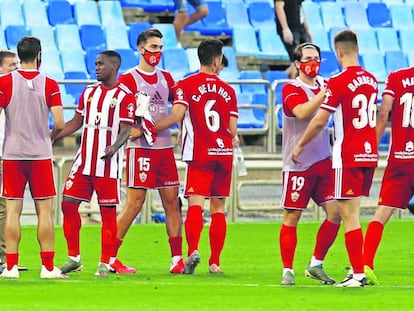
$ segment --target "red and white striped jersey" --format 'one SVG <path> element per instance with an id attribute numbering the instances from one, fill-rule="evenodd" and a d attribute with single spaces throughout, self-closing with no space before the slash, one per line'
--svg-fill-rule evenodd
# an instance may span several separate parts
<path id="1" fill-rule="evenodd" d="M 122 178 L 122 166 L 123 162 L 124 148 L 120 148 L 117 153 L 110 159 L 104 160 L 100 159 L 105 153 L 105 147 L 112 145 L 116 141 L 119 131 L 121 122 L 133 124 L 135 113 L 135 98 L 130 90 L 121 83 L 112 88 L 108 89 L 99 83 L 85 88 L 79 99 L 79 105 L 76 112 L 83 116 L 83 128 L 80 147 L 73 165 L 77 165 L 81 166 L 79 170 L 85 175 L 99 177 Z"/>
<path id="2" fill-rule="evenodd" d="M 383 94 L 392 96 L 394 99 L 391 115 L 391 142 L 389 156 L 388 160 L 397 161 L 414 161 L 414 67 L 409 67 L 393 72 L 388 77 Z"/>
<path id="3" fill-rule="evenodd" d="M 182 139 L 182 161 L 203 160 L 215 160 L 220 159 L 224 156 L 232 156 L 233 145 L 232 144 L 232 136 L 229 129 L 230 117 L 238 117 L 237 101 L 234 89 L 215 75 L 203 73 L 197 73 L 179 81 L 176 87 L 174 105 L 180 104 L 185 106 L 187 110 L 184 117 Z"/>
<path id="4" fill-rule="evenodd" d="M 336 114 L 334 114 L 334 131 L 335 137 L 332 154 L 333 156 L 333 168 L 352 167 L 376 167 L 378 158 L 376 132 L 376 114 L 377 106 L 378 84 L 376 78 L 366 70 L 359 66 L 351 66 L 346 68 L 340 73 L 330 78 L 328 82 L 324 101 L 320 108 Z"/>

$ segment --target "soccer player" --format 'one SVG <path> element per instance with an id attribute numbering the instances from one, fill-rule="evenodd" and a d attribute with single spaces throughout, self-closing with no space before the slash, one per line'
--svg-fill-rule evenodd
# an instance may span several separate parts
<path id="1" fill-rule="evenodd" d="M 68 252 L 68 258 L 61 268 L 62 272 L 66 273 L 82 270 L 80 251 L 80 237 L 81 219 L 78 208 L 81 201 L 89 202 L 94 191 L 96 191 L 102 219 L 101 242 L 101 256 L 95 276 L 108 277 L 110 267 L 109 263 L 111 254 L 114 247 L 117 229 L 116 220 L 116 204 L 119 204 L 120 182 L 122 177 L 123 151 L 122 147 L 128 138 L 135 116 L 135 98 L 129 89 L 124 85 L 118 82 L 117 75 L 121 61 L 120 55 L 114 51 L 104 51 L 99 53 L 95 61 L 96 75 L 99 83 L 86 87 L 80 97 L 76 113 L 57 137 L 57 139 L 62 138 L 76 131 L 83 125 L 80 147 L 76 155 L 64 186 L 62 205 L 64 234 L 67 242 Z"/>
<path id="2" fill-rule="evenodd" d="M 127 193 L 127 203 L 117 218 L 118 228 L 117 242 L 111 260 L 111 269 L 118 273 L 136 273 L 135 268 L 129 267 L 121 263 L 117 257 L 118 250 L 130 226 L 142 208 L 148 189 L 158 189 L 166 216 L 166 226 L 172 259 L 171 260 L 170 273 L 184 273 L 184 263 L 182 257 L 182 220 L 178 205 L 178 188 L 180 184 L 175 160 L 170 129 L 165 129 L 158 133 L 155 143 L 151 145 L 147 142 L 144 136 L 138 137 L 133 135 L 140 132 L 141 124 L 136 124 L 131 131 L 131 137 L 127 144 L 127 173 L 126 177 Z M 140 34 L 137 39 L 137 48 L 140 55 L 140 63 L 121 76 L 120 80 L 137 96 L 139 91 L 145 91 L 150 97 L 148 111 L 155 122 L 167 115 L 167 101 L 173 98 L 173 89 L 175 82 L 170 73 L 158 68 L 163 46 L 162 40 L 163 34 L 157 29 L 148 29 Z"/>
<path id="3" fill-rule="evenodd" d="M 5 244 L 5 240 L 4 233 L 5 229 L 6 213 L 6 202 L 4 198 L 0 196 L 0 274 L 6 261 L 5 254 L 6 249 Z M 0 76 L 10 72 L 17 69 L 18 64 L 18 60 L 17 55 L 13 51 L 7 50 L 0 50 Z M 4 112 L 0 112 L 0 162 L 1 160 L 4 137 L 5 116 Z M 1 171 L 1 163 L 0 165 L 0 173 Z"/>
<path id="4" fill-rule="evenodd" d="M 198 47 L 198 55 L 200 62 L 200 72 L 181 80 L 177 83 L 172 110 L 170 114 L 155 124 L 155 130 L 159 132 L 175 124 L 180 124 L 183 120 L 182 147 L 182 160 L 187 163 L 185 195 L 188 199 L 188 209 L 185 224 L 185 229 L 188 248 L 188 257 L 185 263 L 185 274 L 193 274 L 196 267 L 200 261 L 200 255 L 198 250 L 199 242 L 203 226 L 203 219 L 202 215 L 205 198 L 210 198 L 211 223 L 209 232 L 211 253 L 208 264 L 210 273 L 222 273 L 220 266 L 220 257 L 224 244 L 226 233 L 226 221 L 224 212 L 225 198 L 229 196 L 232 170 L 232 156 L 233 144 L 238 146 L 239 140 L 237 134 L 237 119 L 238 115 L 236 95 L 233 88 L 217 76 L 221 68 L 223 43 L 219 40 L 203 40 Z"/>
<path id="5" fill-rule="evenodd" d="M 388 119 L 391 114 L 391 144 L 388 157 L 388 162 L 384 172 L 379 198 L 379 205 L 372 220 L 369 224 L 367 230 L 364 243 L 364 259 L 365 271 L 369 284 L 374 285 L 379 284 L 374 272 L 374 259 L 376 252 L 381 240 L 384 227 L 390 218 L 396 208 L 401 210 L 406 208 L 413 194 L 414 178 L 413 174 L 414 162 L 414 128 L 413 103 L 414 85 L 413 81 L 414 73 L 414 67 L 410 67 L 392 72 L 388 77 L 382 96 L 382 102 L 379 111 L 376 130 L 377 132 L 377 141 L 380 141 L 386 127 Z"/>
<path id="6" fill-rule="evenodd" d="M 54 264 L 54 245 L 53 198 L 56 194 L 53 171 L 51 139 L 55 137 L 64 126 L 63 110 L 59 88 L 56 81 L 47 77 L 38 71 L 41 63 L 41 44 L 39 39 L 31 36 L 25 36 L 18 41 L 17 48 L 18 55 L 21 61 L 21 69 L 13 71 L 0 77 L 0 107 L 5 110 L 5 135 L 3 147 L 3 175 L 2 196 L 6 198 L 6 223 L 5 227 L 6 255 L 7 265 L 0 276 L 8 278 L 19 278 L 18 264 L 19 254 L 18 248 L 21 236 L 20 218 L 23 207 L 24 188 L 28 182 L 35 204 L 38 220 L 37 238 L 40 245 L 42 265 L 40 278 L 66 278 Z M 54 120 L 52 134 L 49 130 L 49 111 L 52 115 Z"/>
<path id="7" fill-rule="evenodd" d="M 344 225 L 346 250 L 353 270 L 342 282 L 335 285 L 342 287 L 361 287 L 367 285 L 362 256 L 363 238 L 359 217 L 360 211 L 360 195 L 368 196 L 378 158 L 375 128 L 376 124 L 376 107 L 378 88 L 377 81 L 373 75 L 358 65 L 358 46 L 356 34 L 350 30 L 345 30 L 338 33 L 334 38 L 335 52 L 338 60 L 343 69 L 341 73 L 330 78 L 327 85 L 324 101 L 315 117 L 311 121 L 293 152 L 292 159 L 295 163 L 301 163 L 301 154 L 308 143 L 325 127 L 331 113 L 334 113 L 334 127 L 335 135 L 332 164 L 335 171 L 335 196 L 337 200 Z"/>
<path id="8" fill-rule="evenodd" d="M 175 16 L 173 23 L 175 30 L 177 40 L 179 41 L 183 30 L 185 27 L 194 23 L 208 15 L 209 13 L 208 7 L 205 0 L 188 0 L 189 3 L 194 7 L 195 11 L 191 15 L 187 15 L 188 8 L 187 7 L 187 0 L 174 0 L 175 6 L 176 11 Z"/>
<path id="9" fill-rule="evenodd" d="M 295 285 L 293 263 L 297 240 L 297 225 L 303 211 L 311 198 L 326 211 L 327 216 L 318 231 L 314 252 L 309 265 L 305 272 L 306 276 L 319 280 L 325 284 L 335 284 L 334 280 L 326 274 L 323 268 L 323 263 L 326 253 L 336 238 L 340 225 L 340 218 L 338 205 L 333 198 L 333 173 L 328 129 L 326 125 L 321 132 L 307 144 L 301 157 L 301 163 L 294 163 L 291 159 L 292 152 L 297 142 L 303 134 L 312 117 L 316 114 L 325 96 L 324 80 L 318 76 L 321 58 L 320 53 L 320 48 L 312 43 L 306 42 L 297 46 L 292 54 L 299 75 L 295 80 L 285 85 L 282 91 L 283 101 L 283 134 L 282 147 L 283 169 L 283 191 L 281 204 L 284 208 L 284 217 L 280 232 L 279 244 L 283 265 L 282 285 Z"/>

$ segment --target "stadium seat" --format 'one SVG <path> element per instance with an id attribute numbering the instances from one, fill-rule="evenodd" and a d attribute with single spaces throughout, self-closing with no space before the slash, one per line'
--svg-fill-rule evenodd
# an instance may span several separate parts
<path id="1" fill-rule="evenodd" d="M 254 57 L 264 59 L 277 59 L 278 57 L 274 54 L 269 54 L 261 51 L 259 48 L 254 28 L 250 27 L 237 27 L 233 29 L 233 45 L 235 52 L 236 56 Z"/>
<path id="2" fill-rule="evenodd" d="M 58 51 L 42 51 L 42 62 L 40 67 L 40 71 L 50 77 L 56 80 L 63 80 L 64 76 L 62 68 L 60 56 L 60 52 Z"/>
<path id="3" fill-rule="evenodd" d="M 410 67 L 414 67 L 414 51 L 409 51 L 411 52 L 407 52 L 407 60 Z"/>
<path id="4" fill-rule="evenodd" d="M 398 35 L 396 30 L 392 28 L 377 28 L 376 31 L 377 35 L 377 39 L 379 50 L 380 52 L 393 51 L 400 51 L 401 49 L 399 43 Z"/>
<path id="5" fill-rule="evenodd" d="M 39 0 L 35 0 L 37 1 L 24 2 L 22 5 L 23 14 L 25 19 L 25 23 L 27 28 L 42 26 L 49 26 L 49 22 L 47 16 L 47 11 L 46 6 L 44 2 Z"/>
<path id="6" fill-rule="evenodd" d="M 401 50 L 406 53 L 410 53 L 408 52 L 414 51 L 414 41 L 412 38 L 413 30 L 411 29 L 400 29 L 399 32 L 399 37 L 401 46 Z"/>
<path id="7" fill-rule="evenodd" d="M 137 39 L 140 33 L 148 29 L 153 27 L 152 24 L 151 24 L 147 22 L 132 22 L 134 23 L 130 23 L 129 31 L 128 33 L 129 43 L 132 49 L 135 50 L 137 49 Z"/>
<path id="8" fill-rule="evenodd" d="M 98 1 L 98 10 L 100 14 L 101 22 L 102 27 L 105 28 L 109 27 L 113 27 L 117 28 L 122 26 L 122 27 L 126 28 L 126 26 L 120 1 Z"/>
<path id="9" fill-rule="evenodd" d="M 186 51 L 187 56 L 189 64 L 189 68 L 190 72 L 193 72 L 199 70 L 200 66 L 200 64 L 197 52 L 197 48 L 187 48 Z"/>
<path id="10" fill-rule="evenodd" d="M 274 32 L 276 27 L 275 18 L 275 12 L 274 10 L 267 1 L 256 1 L 248 4 L 248 12 L 251 26 L 252 24 L 256 29 L 260 29 L 266 27 L 271 28 Z"/>
<path id="11" fill-rule="evenodd" d="M 367 6 L 367 15 L 369 24 L 373 27 L 392 27 L 392 24 L 390 14 L 388 8 L 386 4 L 381 2 L 370 2 Z"/>
<path id="12" fill-rule="evenodd" d="M 320 7 L 318 3 L 311 1 L 306 1 L 302 2 L 302 7 L 304 11 L 307 21 L 308 24 L 312 33 L 313 33 L 314 29 L 320 29 L 324 28 L 322 19 L 320 11 Z M 316 39 L 316 37 L 313 38 Z"/>
<path id="13" fill-rule="evenodd" d="M 209 14 L 202 19 L 202 23 L 206 26 L 200 29 L 200 33 L 203 35 L 232 35 L 232 28 L 228 24 L 226 18 L 225 6 L 219 1 L 206 1 L 209 9 Z"/>
<path id="14" fill-rule="evenodd" d="M 173 1 L 169 0 L 121 0 L 121 6 L 124 7 L 132 7 L 137 8 L 137 7 L 141 8 L 146 12 L 158 12 L 173 11 L 175 7 Z"/>
<path id="15" fill-rule="evenodd" d="M 387 74 L 388 74 L 395 70 L 403 68 L 408 67 L 408 63 L 407 59 L 405 55 L 402 51 L 389 51 L 385 52 L 384 58 Z"/>
<path id="16" fill-rule="evenodd" d="M 341 31 L 347 28 L 339 27 L 334 27 L 329 30 L 328 35 L 331 47 L 330 51 L 331 50 L 333 51 L 335 50 L 334 45 L 334 39 L 337 34 Z"/>
<path id="17" fill-rule="evenodd" d="M 88 25 L 92 25 L 101 26 L 101 24 L 98 10 L 97 3 L 94 1 L 77 1 L 73 4 L 73 8 L 75 20 L 78 26 Z"/>
<path id="18" fill-rule="evenodd" d="M 363 67 L 373 74 L 377 79 L 379 81 L 383 81 L 386 79 L 387 75 L 386 69 L 385 67 L 384 58 L 381 52 L 370 52 L 372 53 L 361 54 L 361 56 L 363 63 Z"/>
<path id="19" fill-rule="evenodd" d="M 178 46 L 178 42 L 175 34 L 175 30 L 173 25 L 169 23 L 155 23 L 154 22 L 153 27 L 159 30 L 160 30 L 163 35 L 163 48 L 177 48 Z"/>
<path id="20" fill-rule="evenodd" d="M 71 24 L 75 22 L 73 16 L 71 4 L 68 1 L 64 0 L 49 0 L 47 8 L 48 17 L 50 25 L 55 26 L 58 24 Z"/>
<path id="21" fill-rule="evenodd" d="M 0 25 L 0 46 L 5 47 L 7 46 L 7 42 L 6 41 L 4 28 Z"/>
<path id="22" fill-rule="evenodd" d="M 409 29 L 413 32 L 414 24 L 414 23 L 412 11 L 408 5 L 404 4 L 392 4 L 389 8 L 390 15 L 392 23 L 394 29 L 400 29 L 398 30 L 406 29 L 404 30 Z"/>
<path id="23" fill-rule="evenodd" d="M 57 51 L 57 48 L 54 35 L 54 31 L 52 27 L 50 25 L 46 26 L 35 26 L 31 27 L 30 31 L 31 35 L 36 37 L 40 39 L 41 43 L 42 51 L 50 50 L 53 51 Z"/>
<path id="24" fill-rule="evenodd" d="M 105 49 L 106 49 L 106 41 L 103 29 L 102 30 L 101 26 L 95 25 L 83 25 L 79 27 L 79 32 L 82 46 L 83 50 L 86 50 L 90 48 Z"/>
<path id="25" fill-rule="evenodd" d="M 107 49 L 113 50 L 120 49 L 131 49 L 129 41 L 128 36 L 127 28 L 125 26 L 120 25 L 116 26 L 106 27 L 104 30 L 106 42 Z"/>
<path id="26" fill-rule="evenodd" d="M 322 60 L 320 68 L 320 75 L 324 77 L 329 77 L 336 74 L 340 72 L 340 68 L 334 52 L 330 51 L 321 51 L 321 58 Z"/>
<path id="27" fill-rule="evenodd" d="M 29 34 L 29 33 L 25 26 L 21 25 L 10 25 L 5 27 L 5 36 L 7 44 L 8 49 L 15 51 L 16 51 L 17 44 L 20 39 L 25 36 Z"/>
<path id="28" fill-rule="evenodd" d="M 100 49 L 97 49 L 91 48 L 86 51 L 85 59 L 86 65 L 87 70 L 91 78 L 95 78 L 96 77 L 95 66 L 96 56 L 102 51 L 104 50 Z"/>
<path id="29" fill-rule="evenodd" d="M 65 84 L 66 92 L 67 94 L 71 94 L 76 100 L 77 101 L 80 95 L 84 89 L 86 85 L 84 84 Z M 89 76 L 84 72 L 80 72 L 76 71 L 74 72 L 67 72 L 64 74 L 65 80 L 88 80 Z"/>
<path id="30" fill-rule="evenodd" d="M 74 24 L 57 24 L 55 27 L 55 36 L 57 44 L 59 50 L 62 51 L 82 50 L 82 47 L 79 33 L 78 26 Z"/>
<path id="31" fill-rule="evenodd" d="M 228 60 L 228 66 L 226 69 L 230 71 L 239 72 L 239 70 L 235 53 L 234 48 L 229 46 L 224 46 L 223 49 L 223 54 L 225 55 Z"/>
<path id="32" fill-rule="evenodd" d="M 247 27 L 253 27 L 250 23 L 247 8 L 244 4 L 240 5 L 239 3 L 228 3 L 226 6 L 226 19 L 229 26 L 233 28 L 233 30 L 240 27 L 246 28 Z"/>
<path id="33" fill-rule="evenodd" d="M 341 5 L 335 2 L 320 2 L 321 15 L 325 29 L 328 30 L 331 28 L 335 27 L 346 28 L 345 21 L 344 23 L 344 18 Z"/>
<path id="34" fill-rule="evenodd" d="M 371 28 L 361 28 L 363 29 L 358 29 L 356 30 L 358 43 L 359 51 L 360 53 L 364 53 L 375 52 L 379 51 L 378 46 L 376 33 L 375 29 Z"/>
<path id="35" fill-rule="evenodd" d="M 254 113 L 254 109 L 250 107 L 243 108 L 243 106 L 250 105 L 252 105 L 252 96 L 245 94 L 241 93 L 243 94 L 237 94 L 237 100 L 239 109 L 238 110 L 239 115 L 238 118 L 237 127 L 240 128 L 246 129 L 251 128 L 260 128 L 264 127 L 264 121 L 257 118 Z"/>
<path id="36" fill-rule="evenodd" d="M 261 51 L 267 55 L 271 55 L 275 58 L 283 60 L 289 60 L 289 56 L 283 43 L 282 40 L 275 30 L 275 27 L 263 27 L 258 29 L 258 43 Z"/>
<path id="37" fill-rule="evenodd" d="M 251 94 L 252 97 L 253 95 L 254 94 L 265 94 L 267 93 L 267 89 L 265 85 L 263 84 L 242 84 L 240 85 L 242 93 L 246 93 Z M 263 80 L 263 77 L 261 72 L 257 70 L 242 70 L 240 73 L 240 80 Z"/>
<path id="38" fill-rule="evenodd" d="M 16 5 L 16 1 L 0 1 L 0 17 L 1 25 L 5 28 L 8 26 L 21 26 L 25 25 L 25 23 L 24 19 L 20 5 Z"/>
<path id="39" fill-rule="evenodd" d="M 253 112 L 254 116 L 259 120 L 265 122 L 266 122 L 266 112 L 268 105 L 268 96 L 269 95 L 260 93 L 258 94 L 254 94 L 252 100 L 252 104 L 255 105 L 261 106 L 261 107 L 265 106 L 266 107 L 266 111 L 265 109 L 254 109 Z"/>
<path id="40" fill-rule="evenodd" d="M 323 28 L 315 27 L 311 27 L 311 31 L 313 38 L 313 42 L 320 47 L 321 50 L 330 50 L 331 48 L 330 42 L 328 38 L 328 35 L 325 29 Z"/>
<path id="41" fill-rule="evenodd" d="M 288 74 L 283 70 L 269 70 L 265 72 L 265 74 L 264 78 L 272 84 L 272 89 L 273 87 L 275 92 L 274 96 L 274 100 L 275 104 L 281 104 L 282 102 L 282 89 L 286 82 L 281 82 L 284 80 L 289 80 Z"/>
<path id="42" fill-rule="evenodd" d="M 187 73 L 190 71 L 186 51 L 182 48 L 167 48 L 163 50 L 162 59 L 165 70 L 169 71 L 175 80 L 181 79 Z"/>
<path id="43" fill-rule="evenodd" d="M 366 10 L 364 4 L 359 2 L 345 2 L 344 5 L 344 13 L 345 21 L 348 27 L 354 29 L 359 30 L 365 28 L 369 28 L 371 27 L 368 21 Z"/>
<path id="44" fill-rule="evenodd" d="M 77 51 L 61 51 L 61 59 L 63 71 L 64 73 L 69 72 L 82 72 L 87 73 L 87 70 L 85 61 L 85 57 L 83 51 L 79 50 Z"/>
<path id="45" fill-rule="evenodd" d="M 121 74 L 128 70 L 129 69 L 137 65 L 138 63 L 138 59 L 136 55 L 133 50 L 129 49 L 117 49 L 116 51 L 120 54 L 121 58 L 121 65 L 119 70 L 119 74 Z"/>

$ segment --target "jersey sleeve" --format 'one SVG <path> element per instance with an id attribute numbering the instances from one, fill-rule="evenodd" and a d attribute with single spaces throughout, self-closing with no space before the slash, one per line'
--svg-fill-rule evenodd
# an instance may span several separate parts
<path id="1" fill-rule="evenodd" d="M 340 76 L 332 78 L 328 81 L 324 100 L 320 107 L 325 110 L 329 111 L 330 113 L 335 112 L 338 106 L 341 102 L 341 96 L 342 96 L 340 88 L 343 88 L 343 83 L 341 83 Z"/>
<path id="2" fill-rule="evenodd" d="M 185 81 L 187 80 L 180 80 L 177 84 L 175 89 L 173 105 L 179 104 L 183 105 L 188 108 L 189 104 L 188 97 L 189 96 L 188 93 L 187 89 L 185 86 Z"/>
<path id="3" fill-rule="evenodd" d="M 127 93 L 123 99 L 121 103 L 120 116 L 120 121 L 124 123 L 127 123 L 132 125 L 134 123 L 135 117 L 136 103 L 134 95 Z"/>
<path id="4" fill-rule="evenodd" d="M 295 117 L 295 115 L 293 111 L 295 107 L 304 103 L 308 101 L 308 98 L 306 94 L 299 88 L 289 83 L 284 86 L 282 90 L 283 106 L 283 111 L 287 116 L 291 117 Z"/>
<path id="5" fill-rule="evenodd" d="M 133 77 L 130 73 L 127 73 L 120 75 L 118 79 L 120 84 L 121 83 L 128 87 L 131 91 L 134 94 L 138 93 L 139 90 L 138 90 L 137 86 Z"/>
<path id="6" fill-rule="evenodd" d="M 394 73 L 396 72 L 391 72 L 387 78 L 385 82 L 385 86 L 382 95 L 389 95 L 393 97 L 395 97 L 395 91 L 394 93 L 395 88 L 395 84 L 394 83 L 396 74 Z"/>
<path id="7" fill-rule="evenodd" d="M 166 79 L 169 91 L 169 98 L 171 101 L 174 97 L 175 90 L 176 84 L 176 82 L 172 76 L 168 71 L 162 70 L 161 71 L 165 78 Z"/>
<path id="8" fill-rule="evenodd" d="M 56 81 L 48 77 L 46 77 L 46 87 L 45 85 L 46 91 L 46 98 L 47 104 L 49 107 L 58 106 L 62 106 L 62 102 L 60 90 L 58 85 Z"/>
<path id="9" fill-rule="evenodd" d="M 238 107 L 237 98 L 236 94 L 234 90 L 230 85 L 228 89 L 230 95 L 232 99 L 230 109 L 230 115 L 234 117 L 238 118 Z"/>
<path id="10" fill-rule="evenodd" d="M 11 98 L 12 84 L 12 82 L 11 75 L 9 74 L 1 77 L 0 78 L 0 106 L 1 108 L 5 108 L 8 104 Z"/>
<path id="11" fill-rule="evenodd" d="M 85 110 L 84 102 L 85 90 L 86 90 L 85 88 L 79 97 L 78 101 L 78 105 L 75 111 L 77 113 L 81 115 L 82 116 L 84 116 L 84 108 Z"/>

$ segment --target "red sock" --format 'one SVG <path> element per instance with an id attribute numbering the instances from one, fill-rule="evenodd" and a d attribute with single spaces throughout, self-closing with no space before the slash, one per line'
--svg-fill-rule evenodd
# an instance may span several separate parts
<path id="1" fill-rule="evenodd" d="M 41 251 L 40 254 L 43 267 L 44 265 L 48 271 L 52 271 L 54 268 L 54 258 L 55 252 L 53 251 Z"/>
<path id="2" fill-rule="evenodd" d="M 102 207 L 101 205 L 100 209 L 102 221 L 101 238 L 101 257 L 100 261 L 103 263 L 109 263 L 109 261 L 114 249 L 117 232 L 116 211 L 116 206 L 108 206 Z"/>
<path id="3" fill-rule="evenodd" d="M 377 221 L 371 221 L 368 226 L 366 233 L 364 244 L 364 249 L 363 254 L 364 264 L 369 266 L 372 269 L 374 269 L 374 258 L 382 237 L 384 226 L 381 222 Z"/>
<path id="4" fill-rule="evenodd" d="M 280 251 L 284 268 L 288 268 L 292 269 L 296 246 L 297 246 L 297 227 L 295 226 L 293 227 L 282 224 L 280 231 L 279 243 L 280 245 Z"/>
<path id="5" fill-rule="evenodd" d="M 316 243 L 313 256 L 314 255 L 315 259 L 319 260 L 323 260 L 325 258 L 326 254 L 331 246 L 335 240 L 341 224 L 336 224 L 329 221 L 326 219 L 321 225 L 319 229 L 317 234 Z"/>
<path id="6" fill-rule="evenodd" d="M 78 205 L 62 201 L 63 225 L 64 235 L 66 239 L 68 248 L 68 256 L 78 256 L 80 253 L 80 237 L 81 219 L 80 215 L 78 211 Z"/>
<path id="7" fill-rule="evenodd" d="M 123 242 L 124 241 L 118 238 L 116 238 L 114 242 L 114 247 L 111 257 L 117 257 L 117 256 L 119 249 L 121 246 Z"/>
<path id="8" fill-rule="evenodd" d="M 209 265 L 214 264 L 220 265 L 220 255 L 224 245 L 226 234 L 226 219 L 224 213 L 215 213 L 211 215 L 211 222 L 209 230 L 210 245 L 211 255 L 209 261 Z"/>
<path id="9" fill-rule="evenodd" d="M 182 256 L 182 237 L 180 236 L 176 236 L 178 237 L 170 237 L 169 239 L 169 243 L 171 252 L 171 256 Z"/>
<path id="10" fill-rule="evenodd" d="M 362 253 L 363 241 L 363 235 L 362 230 L 363 229 L 359 228 L 345 233 L 345 242 L 350 262 L 353 269 L 354 273 L 364 273 Z"/>
<path id="11" fill-rule="evenodd" d="M 185 228 L 186 238 L 188 246 L 188 255 L 191 255 L 193 251 L 198 249 L 198 245 L 203 227 L 203 223 L 202 208 L 203 207 L 195 205 L 189 207 L 187 213 L 185 224 Z"/>
<path id="12" fill-rule="evenodd" d="M 7 269 L 10 270 L 12 269 L 14 265 L 18 265 L 18 263 L 19 253 L 6 253 L 5 255 L 6 257 Z"/>

